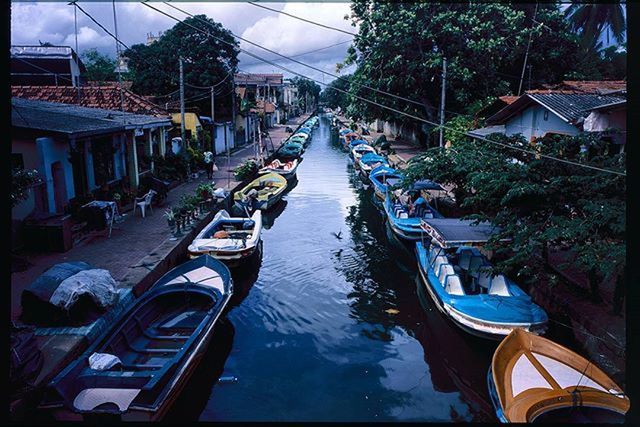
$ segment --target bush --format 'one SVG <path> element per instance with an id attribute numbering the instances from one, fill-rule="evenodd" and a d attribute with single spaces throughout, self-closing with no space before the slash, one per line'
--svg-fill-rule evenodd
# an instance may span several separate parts
<path id="1" fill-rule="evenodd" d="M 14 170 L 12 174 L 11 203 L 12 208 L 28 198 L 29 190 L 32 186 L 41 182 L 39 175 L 37 170 Z"/>
<path id="2" fill-rule="evenodd" d="M 234 176 L 237 181 L 242 181 L 258 172 L 258 168 L 256 162 L 253 160 L 247 160 L 241 165 L 234 169 Z"/>

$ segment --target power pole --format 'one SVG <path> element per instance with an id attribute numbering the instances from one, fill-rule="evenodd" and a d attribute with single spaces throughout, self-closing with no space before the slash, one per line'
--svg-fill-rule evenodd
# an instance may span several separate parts
<path id="1" fill-rule="evenodd" d="M 215 109 L 214 105 L 215 99 L 215 93 L 214 86 L 212 86 L 211 89 L 211 116 L 212 126 L 211 147 L 211 151 L 215 153 L 215 124 L 214 117 Z"/>
<path id="2" fill-rule="evenodd" d="M 179 59 L 180 85 L 180 98 L 181 120 L 181 136 L 183 143 L 187 148 L 189 144 L 186 140 L 185 131 L 185 115 L 184 92 L 184 79 L 183 60 L 181 56 Z"/>
<path id="3" fill-rule="evenodd" d="M 440 117 L 440 125 L 439 140 L 439 144 L 440 148 L 444 147 L 443 139 L 444 127 L 445 97 L 446 91 L 445 93 L 446 83 L 446 69 L 447 63 L 446 58 L 443 58 L 442 82 L 441 93 Z"/>
<path id="4" fill-rule="evenodd" d="M 232 78 L 232 85 L 231 98 L 232 116 L 231 120 L 232 124 L 231 126 L 232 132 L 232 136 L 234 143 L 234 147 L 235 145 L 235 127 L 236 115 L 235 108 L 236 110 L 235 99 L 235 74 Z"/>
<path id="5" fill-rule="evenodd" d="M 533 22 L 532 24 L 529 36 L 527 47 L 520 79 L 518 92 L 518 96 L 522 95 L 521 94 L 525 71 L 527 64 L 528 56 L 533 34 Z M 534 11 L 533 18 L 534 23 L 536 18 L 538 7 L 538 3 L 536 3 L 536 6 Z"/>

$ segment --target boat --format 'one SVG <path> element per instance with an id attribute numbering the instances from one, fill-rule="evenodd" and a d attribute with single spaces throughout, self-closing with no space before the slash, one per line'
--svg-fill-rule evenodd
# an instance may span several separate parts
<path id="1" fill-rule="evenodd" d="M 437 210 L 426 201 L 421 192 L 440 191 L 445 190 L 438 184 L 426 179 L 417 181 L 408 189 L 398 189 L 393 192 L 388 191 L 385 196 L 385 200 L 383 206 L 387 216 L 387 220 L 393 232 L 399 237 L 405 240 L 414 241 L 420 240 L 422 236 L 421 219 L 441 218 L 443 217 Z M 411 207 L 408 201 L 415 202 L 420 202 L 424 201 L 426 203 L 419 203 L 420 207 L 414 207 L 415 211 L 411 213 Z"/>
<path id="2" fill-rule="evenodd" d="M 630 400 L 619 386 L 592 362 L 570 350 L 550 340 L 528 332 L 517 327 L 500 343 L 494 353 L 487 377 L 489 392 L 497 416 L 501 422 L 554 422 L 559 424 L 593 422 L 598 424 L 621 423 L 630 407 Z"/>
<path id="3" fill-rule="evenodd" d="M 276 150 L 276 156 L 284 160 L 296 159 L 300 157 L 303 151 L 303 145 L 299 143 L 293 142 L 286 142 Z"/>
<path id="4" fill-rule="evenodd" d="M 300 160 L 296 159 L 285 161 L 279 159 L 275 159 L 268 164 L 267 164 L 257 172 L 260 174 L 264 174 L 272 172 L 276 173 L 282 176 L 288 180 L 288 181 L 292 179 L 296 176 L 297 168 Z"/>
<path id="5" fill-rule="evenodd" d="M 203 255 L 175 267 L 164 275 L 100 336 L 89 347 L 83 354 L 70 364 L 49 383 L 39 408 L 47 411 L 59 420 L 79 421 L 94 420 L 96 416 L 116 417 L 124 421 L 155 421 L 161 419 L 179 394 L 189 377 L 201 360 L 213 335 L 214 328 L 233 294 L 233 285 L 229 269 L 221 262 L 208 255 Z"/>
<path id="6" fill-rule="evenodd" d="M 359 134 L 355 133 L 356 132 L 353 132 L 343 135 L 342 140 L 343 148 L 348 151 L 350 148 L 350 143 L 351 141 L 361 139 Z"/>
<path id="7" fill-rule="evenodd" d="M 310 142 L 309 138 L 306 138 L 299 135 L 295 135 L 291 137 L 284 143 L 287 144 L 293 144 L 291 143 L 300 144 L 302 147 L 303 151 L 304 151 L 304 147 Z"/>
<path id="8" fill-rule="evenodd" d="M 294 141 L 293 140 L 297 141 L 302 142 L 305 147 L 310 141 L 310 134 L 303 133 L 302 131 L 291 136 L 290 140 Z"/>
<path id="9" fill-rule="evenodd" d="M 376 152 L 374 148 L 367 144 L 361 144 L 354 146 L 350 151 L 350 156 L 349 156 L 353 163 L 356 164 L 358 159 L 363 155 L 367 153 L 372 153 L 376 154 Z"/>
<path id="10" fill-rule="evenodd" d="M 479 249 L 491 236 L 497 230 L 489 223 L 474 224 L 472 220 L 464 220 L 457 218 L 421 219 L 421 228 L 425 234 L 421 240 L 416 243 L 416 253 L 420 276 L 428 293 L 440 311 L 462 329 L 482 338 L 502 339 L 516 328 L 522 328 L 537 334 L 543 334 L 547 328 L 548 318 L 546 312 L 532 301 L 530 297 L 513 282 L 502 274 L 491 274 L 491 264 Z"/>
<path id="11" fill-rule="evenodd" d="M 203 254 L 208 254 L 215 258 L 224 262 L 229 266 L 236 266 L 254 254 L 259 243 L 262 227 L 262 215 L 260 210 L 256 210 L 250 218 L 242 217 L 231 217 L 226 210 L 220 210 L 213 219 L 194 239 L 188 248 L 189 258 L 195 258 Z"/>
<path id="12" fill-rule="evenodd" d="M 252 181 L 246 186 L 234 194 L 235 206 L 241 211 L 251 212 L 257 209 L 266 210 L 272 207 L 277 201 L 281 199 L 283 193 L 287 187 L 287 180 L 279 174 L 271 172 L 260 176 Z"/>
<path id="13" fill-rule="evenodd" d="M 368 180 L 368 176 L 370 171 L 375 168 L 382 165 L 389 166 L 389 164 L 386 158 L 375 153 L 376 152 L 371 152 L 363 155 L 358 159 L 355 162 L 358 168 L 363 179 Z"/>
<path id="14" fill-rule="evenodd" d="M 374 193 L 380 200 L 384 201 L 388 188 L 400 185 L 402 183 L 403 177 L 401 173 L 395 169 L 387 166 L 381 165 L 374 169 L 373 168 L 369 174 L 369 178 L 373 186 Z"/>

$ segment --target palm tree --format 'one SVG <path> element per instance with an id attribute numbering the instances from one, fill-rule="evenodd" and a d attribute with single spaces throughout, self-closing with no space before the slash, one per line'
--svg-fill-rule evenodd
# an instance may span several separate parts
<path id="1" fill-rule="evenodd" d="M 582 46 L 586 48 L 594 47 L 602 32 L 606 29 L 607 44 L 609 44 L 610 36 L 610 31 L 618 43 L 623 43 L 626 25 L 623 7 L 620 3 L 584 4 L 579 4 L 573 3 L 565 10 L 565 16 L 569 20 L 574 31 L 580 32 Z"/>

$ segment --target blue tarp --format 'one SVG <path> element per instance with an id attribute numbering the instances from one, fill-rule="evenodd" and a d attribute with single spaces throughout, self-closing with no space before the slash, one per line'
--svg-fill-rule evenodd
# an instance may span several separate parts
<path id="1" fill-rule="evenodd" d="M 360 160 L 361 162 L 366 164 L 371 163 L 382 162 L 386 162 L 385 158 L 377 154 L 371 153 L 367 153 L 361 157 Z"/>

